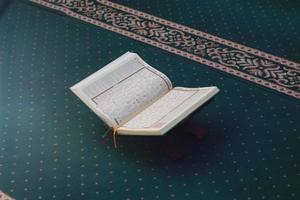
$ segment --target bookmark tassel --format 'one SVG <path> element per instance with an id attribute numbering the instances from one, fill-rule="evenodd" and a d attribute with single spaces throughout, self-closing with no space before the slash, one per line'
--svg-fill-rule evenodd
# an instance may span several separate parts
<path id="1" fill-rule="evenodd" d="M 117 132 L 116 128 L 113 128 L 113 139 L 114 147 L 117 148 L 116 137 Z"/>
<path id="2" fill-rule="evenodd" d="M 103 139 L 102 144 L 106 143 L 106 142 L 109 137 L 108 134 L 109 136 L 111 132 L 112 133 L 113 139 L 114 147 L 117 148 L 116 139 L 117 129 L 112 127 L 112 128 L 107 129 L 103 135 L 102 136 Z"/>
<path id="3" fill-rule="evenodd" d="M 103 139 L 101 143 L 104 144 L 108 141 L 111 131 L 112 133 L 112 128 L 108 128 L 102 136 L 102 140 Z"/>
<path id="4" fill-rule="evenodd" d="M 102 139 L 105 139 L 107 135 L 111 132 L 112 129 L 110 128 L 108 128 L 104 133 L 102 136 Z"/>

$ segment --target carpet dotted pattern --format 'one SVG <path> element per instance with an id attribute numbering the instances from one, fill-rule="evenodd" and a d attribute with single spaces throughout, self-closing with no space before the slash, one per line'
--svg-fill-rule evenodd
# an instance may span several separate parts
<path id="1" fill-rule="evenodd" d="M 298 188 L 300 183 L 299 164 L 299 113 L 300 107 L 298 101 L 212 70 L 208 67 L 129 39 L 114 33 L 94 27 L 29 4 L 13 1 L 0 19 L 0 146 L 0 188 L 15 199 L 128 199 L 237 199 L 299 199 L 300 194 Z M 184 161 L 174 162 L 166 157 L 158 146 L 160 142 L 158 138 L 118 137 L 118 149 L 114 150 L 111 143 L 101 144 L 101 135 L 106 128 L 99 118 L 71 93 L 69 87 L 86 77 L 128 50 L 136 52 L 150 64 L 163 72 L 178 86 L 194 87 L 216 85 L 221 89 L 215 100 L 195 117 L 207 133 L 207 137 L 199 141 L 188 135 L 181 144 L 188 155 Z"/>

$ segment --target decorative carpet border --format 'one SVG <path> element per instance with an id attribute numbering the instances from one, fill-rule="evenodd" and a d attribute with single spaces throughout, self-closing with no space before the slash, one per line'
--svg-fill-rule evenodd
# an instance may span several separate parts
<path id="1" fill-rule="evenodd" d="M 280 92 L 300 99 L 300 64 L 251 48 L 199 31 L 170 21 L 166 20 L 105 0 L 95 0 L 79 1 L 70 0 L 66 1 L 54 0 L 31 0 L 31 1 L 62 12 L 68 15 L 81 20 L 134 39 L 157 47 L 167 51 L 190 59 L 228 73 Z"/>
<path id="2" fill-rule="evenodd" d="M 225 45 L 245 51 L 254 55 L 262 57 L 273 61 L 282 64 L 287 65 L 296 69 L 300 69 L 300 64 L 295 62 L 284 59 L 258 50 L 239 44 L 229 40 L 226 40 L 222 38 L 200 31 L 180 24 L 175 23 L 171 21 L 155 16 L 135 10 L 125 6 L 105 0 L 98 0 L 98 2 L 100 2 L 104 4 L 123 11 L 126 12 L 142 17 L 149 20 L 152 20 L 170 27 L 202 37 L 215 42 L 224 44 Z"/>

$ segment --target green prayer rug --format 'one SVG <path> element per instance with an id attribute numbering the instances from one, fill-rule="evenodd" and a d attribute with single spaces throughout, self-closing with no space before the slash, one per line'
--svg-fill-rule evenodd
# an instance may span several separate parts
<path id="1" fill-rule="evenodd" d="M 0 15 L 0 190 L 16 199 L 167 199 L 284 199 L 299 199 L 300 193 L 299 149 L 300 139 L 299 103 L 300 79 L 299 66 L 300 4 L 294 1 L 261 1 L 253 0 L 247 2 L 223 1 L 173 1 L 159 2 L 88 0 L 84 1 L 64 0 L 35 0 L 31 1 L 6 1 L 1 4 Z M 161 147 L 163 138 L 118 136 L 118 149 L 113 148 L 111 139 L 102 143 L 107 126 L 79 100 L 68 88 L 121 55 L 128 51 L 137 52 L 145 61 L 165 74 L 178 86 L 192 87 L 219 86 L 220 92 L 211 103 L 193 117 L 207 135 L 200 141 L 190 134 L 178 137 L 171 131 L 166 137 L 174 140 L 187 155 L 183 160 L 173 161 L 164 154 Z"/>

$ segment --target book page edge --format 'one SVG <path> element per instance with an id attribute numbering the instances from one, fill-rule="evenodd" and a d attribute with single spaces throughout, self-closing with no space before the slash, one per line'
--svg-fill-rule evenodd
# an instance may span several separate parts
<path id="1" fill-rule="evenodd" d="M 123 62 L 129 59 L 134 59 L 135 56 L 136 58 L 136 54 L 131 52 L 127 52 L 125 53 L 116 59 L 105 65 L 99 69 L 75 84 L 69 89 L 81 87 L 83 85 L 85 85 L 94 81 L 94 79 L 98 78 L 100 76 L 104 76 L 105 74 L 110 72 L 115 67 L 116 67 Z"/>
<path id="2" fill-rule="evenodd" d="M 203 87 L 198 89 L 203 89 L 212 88 L 205 94 L 206 95 L 202 98 L 183 113 L 176 118 L 174 120 L 167 124 L 163 127 L 161 129 L 162 134 L 164 134 L 166 133 L 180 122 L 186 118 L 194 111 L 200 107 L 206 102 L 214 96 L 220 91 L 217 87 L 213 86 L 211 87 Z M 187 89 L 189 89 L 188 87 Z"/>
<path id="3" fill-rule="evenodd" d="M 175 126 L 181 121 L 185 119 L 187 117 L 194 111 L 214 96 L 220 91 L 216 86 L 211 86 L 211 87 L 191 88 L 179 87 L 182 89 L 205 89 L 210 88 L 210 89 L 203 98 L 202 98 L 182 114 L 180 115 L 171 122 L 160 128 L 146 128 L 134 129 L 122 127 L 118 127 L 117 131 L 119 135 L 126 135 L 147 136 L 162 136 Z"/>
<path id="4" fill-rule="evenodd" d="M 84 96 L 84 94 L 83 96 L 77 88 L 79 87 L 77 85 L 73 85 L 75 86 L 70 87 L 70 90 L 85 104 L 99 117 L 106 123 L 111 127 L 115 127 L 115 123 L 114 125 L 112 118 L 111 120 L 107 115 L 106 117 L 106 114 L 102 112 L 95 106 L 90 103 L 89 100 L 87 100 Z"/>

